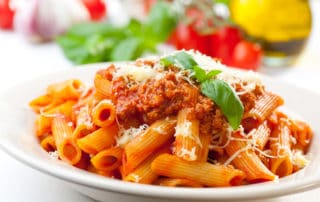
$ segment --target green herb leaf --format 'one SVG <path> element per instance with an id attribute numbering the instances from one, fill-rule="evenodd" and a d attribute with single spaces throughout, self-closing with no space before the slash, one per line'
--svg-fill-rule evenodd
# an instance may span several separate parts
<path id="1" fill-rule="evenodd" d="M 111 60 L 118 61 L 126 61 L 134 59 L 138 55 L 138 50 L 141 43 L 141 42 L 142 41 L 137 38 L 130 38 L 123 40 L 115 47 L 111 53 Z"/>
<path id="2" fill-rule="evenodd" d="M 222 72 L 219 70 L 212 70 L 207 73 L 205 70 L 198 66 L 194 66 L 193 68 L 194 76 L 198 82 L 202 83 L 203 82 L 206 80 L 208 80 L 212 78 L 218 74 Z"/>
<path id="3" fill-rule="evenodd" d="M 181 52 L 176 53 L 173 55 L 168 56 L 160 59 L 160 62 L 166 67 L 171 66 L 169 65 L 174 65 L 182 69 L 191 70 L 192 70 L 194 66 L 198 66 L 197 65 L 196 61 L 192 58 L 193 57 L 184 51 L 179 51 Z"/>
<path id="4" fill-rule="evenodd" d="M 151 40 L 157 43 L 165 41 L 169 36 L 173 30 L 176 26 L 178 17 L 172 8 L 171 5 L 163 1 L 158 1 L 152 8 L 148 17 L 145 24 L 143 33 Z"/>
<path id="5" fill-rule="evenodd" d="M 239 126 L 243 115 L 244 109 L 244 108 L 241 101 L 231 86 L 227 83 L 221 80 L 215 79 L 217 80 L 207 80 L 202 83 L 201 84 L 201 89 L 202 93 L 214 101 L 219 107 L 220 108 L 227 119 L 229 123 L 234 130 L 238 129 Z"/>
<path id="6" fill-rule="evenodd" d="M 208 72 L 206 76 L 208 80 L 209 79 L 210 79 L 215 76 L 221 73 L 223 71 L 219 70 L 212 70 Z"/>
<path id="7" fill-rule="evenodd" d="M 202 68 L 198 66 L 194 66 L 193 68 L 194 74 L 194 76 L 199 83 L 200 81 L 200 83 L 206 80 L 207 80 L 207 75 L 206 71 L 202 69 Z"/>

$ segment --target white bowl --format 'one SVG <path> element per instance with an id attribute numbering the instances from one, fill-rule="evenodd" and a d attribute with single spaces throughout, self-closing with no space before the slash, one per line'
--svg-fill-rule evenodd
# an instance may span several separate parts
<path id="1" fill-rule="evenodd" d="M 224 188 L 172 188 L 148 185 L 137 184 L 111 179 L 93 174 L 70 166 L 61 161 L 51 159 L 47 153 L 41 149 L 33 131 L 35 116 L 28 106 L 29 101 L 44 92 L 48 84 L 59 81 L 72 78 L 77 78 L 92 84 L 93 77 L 96 71 L 105 65 L 90 65 L 83 67 L 79 67 L 69 70 L 56 73 L 30 81 L 11 89 L 7 93 L 0 95 L 0 147 L 13 157 L 26 164 L 40 171 L 58 178 L 69 184 L 82 193 L 90 197 L 99 201 L 113 201 L 117 200 L 126 201 L 162 201 L 162 199 L 169 200 L 197 201 L 240 200 L 268 198 L 291 194 L 306 191 L 320 186 L 320 148 L 317 142 L 320 142 L 320 95 L 315 94 L 308 91 L 262 75 L 262 77 L 267 89 L 280 95 L 285 99 L 287 108 L 291 109 L 303 117 L 312 127 L 315 133 L 310 149 L 311 160 L 309 165 L 302 170 L 288 177 L 283 178 L 278 181 L 236 187 Z"/>

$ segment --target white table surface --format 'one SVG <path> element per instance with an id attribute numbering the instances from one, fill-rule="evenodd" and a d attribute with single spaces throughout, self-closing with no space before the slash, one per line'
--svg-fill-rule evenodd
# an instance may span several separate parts
<path id="1" fill-rule="evenodd" d="M 0 31 L 0 67 L 1 71 L 0 78 L 0 92 L 1 92 L 17 84 L 55 71 L 72 68 L 72 64 L 65 59 L 60 50 L 55 44 L 35 45 L 29 43 L 16 33 Z M 54 202 L 58 201 L 63 202 L 90 202 L 94 200 L 88 198 L 66 186 L 54 178 L 46 175 L 26 166 L 7 155 L 2 151 L 0 151 L 0 202 L 37 202 L 39 201 Z M 305 51 L 295 65 L 289 68 L 263 68 L 261 71 L 273 76 L 304 87 L 314 91 L 320 93 L 320 5 L 320 1 L 314 0 L 312 4 L 313 11 L 314 17 L 312 34 Z M 316 189 L 311 191 L 274 199 L 262 200 L 259 202 L 269 202 L 273 201 L 284 202 L 296 202 L 303 201 L 314 202 L 319 201 L 320 189 Z"/>

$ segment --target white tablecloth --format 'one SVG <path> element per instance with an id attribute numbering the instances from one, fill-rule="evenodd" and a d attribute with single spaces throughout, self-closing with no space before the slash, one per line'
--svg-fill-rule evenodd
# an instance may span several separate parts
<path id="1" fill-rule="evenodd" d="M 55 44 L 35 45 L 28 43 L 16 33 L 0 31 L 0 67 L 1 71 L 0 78 L 0 92 L 5 90 L 17 84 L 48 73 L 60 70 L 71 68 L 71 63 L 66 60 L 59 49 Z M 37 202 L 39 201 L 54 202 L 58 201 L 63 202 L 90 202 L 92 200 L 71 189 L 55 179 L 30 168 L 13 159 L 0 150 L 0 201 L 7 202 Z M 263 68 L 261 71 L 273 76 L 304 87 L 320 93 L 320 11 L 320 0 L 312 1 L 314 13 L 313 30 L 310 40 L 305 51 L 295 65 L 295 66 L 287 68 Z M 308 192 L 298 194 L 274 199 L 262 200 L 266 202 L 277 201 L 282 202 L 319 201 L 320 189 L 316 189 Z"/>

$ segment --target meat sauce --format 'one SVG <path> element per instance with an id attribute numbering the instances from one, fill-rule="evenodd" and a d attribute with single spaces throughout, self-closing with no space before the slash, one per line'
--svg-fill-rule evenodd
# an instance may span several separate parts
<path id="1" fill-rule="evenodd" d="M 140 125 L 145 123 L 150 124 L 157 120 L 164 118 L 171 115 L 176 115 L 182 108 L 188 108 L 192 110 L 200 121 L 200 131 L 203 133 L 212 133 L 217 132 L 227 128 L 227 121 L 221 111 L 210 98 L 202 95 L 198 87 L 188 82 L 182 77 L 177 76 L 176 71 L 165 71 L 160 79 L 153 78 L 149 79 L 142 83 L 135 82 L 135 80 L 129 76 L 123 77 L 122 76 L 113 78 L 112 74 L 116 71 L 114 66 L 110 66 L 106 70 L 104 74 L 112 83 L 112 95 L 111 99 L 116 106 L 116 110 L 119 123 L 131 127 L 137 127 Z M 254 102 L 261 93 L 263 89 L 257 88 L 256 90 L 240 95 L 240 98 L 244 106 L 245 112 L 249 110 L 254 106 Z M 242 91 L 241 86 L 235 86 L 236 91 Z"/>

